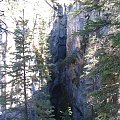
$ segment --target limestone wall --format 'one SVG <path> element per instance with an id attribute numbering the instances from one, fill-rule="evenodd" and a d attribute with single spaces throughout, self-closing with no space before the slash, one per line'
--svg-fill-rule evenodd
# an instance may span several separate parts
<path id="1" fill-rule="evenodd" d="M 66 81 L 69 81 L 70 88 L 72 99 L 73 116 L 73 120 L 79 120 L 86 119 L 93 120 L 94 118 L 94 113 L 92 105 L 89 102 L 90 99 L 88 95 L 89 95 L 89 93 L 100 87 L 100 81 L 98 76 L 97 76 L 93 78 L 88 75 L 89 71 L 87 67 L 88 65 L 92 67 L 94 67 L 93 63 L 97 62 L 95 58 L 95 55 L 97 43 L 96 43 L 89 41 L 89 34 L 82 34 L 83 32 L 84 27 L 88 18 L 87 19 L 88 14 L 90 18 L 88 19 L 94 20 L 96 16 L 96 15 L 94 12 L 94 11 L 84 9 L 84 4 L 83 6 L 82 2 L 76 2 L 71 8 L 69 11 L 67 19 L 67 39 L 66 43 L 67 51 L 67 57 L 72 55 L 76 53 L 77 54 L 76 58 L 76 62 L 68 66 Z"/>
<path id="2" fill-rule="evenodd" d="M 99 88 L 100 88 L 100 78 L 98 74 L 94 77 L 89 76 L 89 72 L 94 68 L 96 63 L 97 63 L 97 60 L 95 56 L 96 52 L 99 48 L 100 43 L 98 42 L 100 41 L 96 42 L 95 43 L 94 36 L 92 40 L 88 39 L 90 34 L 86 33 L 83 33 L 84 28 L 88 19 L 90 20 L 94 20 L 97 16 L 102 16 L 102 14 L 96 11 L 89 9 L 85 9 L 83 3 L 81 2 L 77 2 L 72 5 L 67 7 L 67 11 L 63 14 L 63 9 L 66 9 L 60 6 L 57 8 L 61 8 L 58 11 L 59 14 L 55 17 L 55 21 L 53 25 L 53 30 L 51 31 L 51 35 L 50 39 L 51 43 L 51 51 L 54 65 L 53 70 L 52 80 L 50 87 L 51 97 L 51 101 L 55 108 L 56 119 L 59 120 L 61 114 L 62 116 L 61 111 L 65 112 L 66 108 L 70 106 L 72 110 L 72 119 L 75 120 L 84 120 L 82 119 L 93 120 L 94 118 L 94 111 L 92 106 L 90 102 L 91 98 L 89 97 L 89 93 L 90 93 Z M 102 33 L 106 34 L 107 32 L 107 28 L 103 26 L 103 29 L 99 31 L 95 31 L 94 35 L 97 36 L 102 30 Z"/>

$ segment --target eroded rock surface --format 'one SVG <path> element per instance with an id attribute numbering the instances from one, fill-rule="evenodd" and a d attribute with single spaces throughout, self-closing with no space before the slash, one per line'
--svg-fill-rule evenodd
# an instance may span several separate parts
<path id="1" fill-rule="evenodd" d="M 91 77 L 86 73 L 89 73 L 89 68 L 88 70 L 87 65 L 95 66 L 92 64 L 96 62 L 95 55 L 95 53 L 97 49 L 97 44 L 88 41 L 89 34 L 81 34 L 88 18 L 92 20 L 97 16 L 95 11 L 84 9 L 84 5 L 80 2 L 77 2 L 72 5 L 73 6 L 67 7 L 67 12 L 66 10 L 64 14 L 62 6 L 59 6 L 60 10 L 58 10 L 59 14 L 56 15 L 56 19 L 54 23 L 52 32 L 51 33 L 51 39 L 50 37 L 51 45 L 51 51 L 54 65 L 53 72 L 53 77 L 52 75 L 53 80 L 51 84 L 50 90 L 51 94 L 51 101 L 55 108 L 56 119 L 59 120 L 61 115 L 60 111 L 65 111 L 69 105 L 72 109 L 72 119 L 75 120 L 84 120 L 82 119 L 93 120 L 94 118 L 94 113 L 92 105 L 88 102 L 90 101 L 89 94 L 90 93 L 100 87 L 100 81 L 99 76 L 93 77 L 95 78 Z M 76 11 L 81 10 L 82 10 L 85 12 L 81 12 L 78 14 L 70 14 Z M 91 54 L 91 48 L 93 52 Z"/>

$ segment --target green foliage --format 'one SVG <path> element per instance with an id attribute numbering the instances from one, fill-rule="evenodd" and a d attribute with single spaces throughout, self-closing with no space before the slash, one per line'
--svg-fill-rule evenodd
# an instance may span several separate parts
<path id="1" fill-rule="evenodd" d="M 68 106 L 68 107 L 65 112 L 62 112 L 61 120 L 71 120 L 72 112 L 71 107 Z"/>
<path id="2" fill-rule="evenodd" d="M 120 32 L 116 33 L 118 34 L 112 36 L 111 38 L 110 36 L 110 40 L 112 43 L 112 47 L 114 48 L 118 48 L 119 50 L 120 46 Z M 119 24 L 120 24 L 120 23 L 119 22 Z"/>
<path id="3" fill-rule="evenodd" d="M 32 60 L 34 56 L 33 55 L 32 56 L 33 52 L 30 48 L 30 44 L 31 44 L 28 37 L 29 37 L 29 34 L 27 26 L 27 20 L 24 20 L 24 16 L 23 14 L 23 18 L 20 17 L 20 18 L 17 22 L 16 28 L 14 34 L 15 45 L 15 49 L 13 53 L 11 54 L 13 58 L 12 60 L 11 58 L 11 64 L 9 65 L 10 69 L 7 69 L 8 73 L 7 71 L 8 77 L 9 75 L 11 79 L 10 84 L 11 82 L 11 87 L 9 92 L 9 96 L 7 100 L 7 101 L 10 105 L 10 108 L 14 107 L 13 106 L 13 104 L 18 105 L 21 103 L 23 104 L 23 100 L 24 102 L 24 118 L 27 120 L 28 120 L 28 113 L 27 102 L 28 98 L 27 93 L 28 95 L 28 89 L 31 87 L 32 79 L 30 74 L 34 71 L 30 68 L 33 68 L 33 65 L 30 65 L 31 61 Z M 24 14 L 24 10 L 23 13 Z"/>
<path id="4" fill-rule="evenodd" d="M 53 119 L 54 115 L 52 114 L 53 112 L 53 108 L 50 103 L 50 99 L 49 101 L 50 97 L 49 94 L 45 89 L 45 88 L 44 86 L 44 90 L 41 90 L 37 92 L 36 93 L 33 97 L 33 99 L 35 106 L 35 114 L 36 112 L 35 120 L 54 120 L 54 117 Z"/>
<path id="5" fill-rule="evenodd" d="M 73 17 L 77 16 L 78 15 L 84 11 L 77 9 L 79 10 L 76 10 L 72 12 L 69 13 L 69 15 L 73 15 Z"/>
<path id="6" fill-rule="evenodd" d="M 100 18 L 97 19 L 93 21 L 94 20 L 88 20 L 85 27 L 84 28 L 84 33 L 90 32 L 89 33 L 97 31 L 101 28 L 103 28 L 103 27 L 108 25 L 112 23 L 110 22 L 112 21 L 104 19 Z"/>
<path id="7" fill-rule="evenodd" d="M 104 6 L 106 2 L 106 1 L 99 2 L 95 0 L 90 0 L 92 1 L 86 1 L 84 7 L 87 9 L 91 9 L 98 10 L 102 8 L 100 7 L 104 7 Z"/>
<path id="8" fill-rule="evenodd" d="M 118 5 L 115 3 L 119 2 L 117 0 L 111 1 L 112 5 L 113 6 L 109 8 L 109 11 L 107 11 L 109 6 L 108 3 L 110 2 L 107 0 L 105 1 L 101 1 L 98 3 L 99 7 L 94 7 L 94 2 L 89 6 L 86 1 L 86 5 L 89 9 L 89 7 L 93 9 L 97 12 L 104 9 L 104 10 L 108 12 L 102 16 L 97 16 L 96 19 L 92 20 L 90 20 L 88 19 L 83 31 L 90 34 L 89 38 L 89 42 L 91 40 L 92 34 L 95 35 L 97 41 L 95 41 L 95 43 L 99 42 L 100 43 L 97 50 L 95 55 L 98 61 L 98 62 L 93 69 L 93 73 L 91 69 L 91 74 L 94 76 L 99 75 L 101 78 L 101 85 L 100 89 L 95 91 L 91 94 L 90 94 L 92 97 L 91 104 L 93 105 L 95 113 L 96 113 L 95 119 L 98 120 L 112 120 L 117 119 L 117 114 L 119 107 L 118 101 L 119 97 L 118 93 L 119 89 L 119 85 L 120 81 L 119 82 L 120 70 L 120 54 L 119 56 L 120 48 L 120 34 L 119 29 L 120 23 L 118 19 L 118 15 L 119 11 Z M 96 35 L 101 33 L 99 32 L 105 27 L 107 27 L 109 32 L 104 37 L 102 33 L 100 38 Z M 114 32 L 112 31 L 111 30 L 112 27 L 114 30 Z"/>
<path id="9" fill-rule="evenodd" d="M 95 120 L 106 120 L 106 114 L 102 113 L 104 114 L 99 115 Z"/>
<path id="10" fill-rule="evenodd" d="M 51 79 L 50 74 L 52 73 L 50 72 L 53 66 L 54 65 L 50 63 L 51 59 L 51 55 L 49 51 L 48 37 L 46 32 L 45 34 L 46 27 L 47 25 L 43 19 L 42 18 L 39 22 L 40 24 L 36 27 L 38 27 L 39 35 L 38 47 L 34 46 L 34 49 L 36 58 L 35 62 L 36 60 L 36 70 L 39 74 L 40 81 L 37 82 L 41 85 L 40 86 L 39 90 L 34 93 L 33 98 L 34 103 L 35 107 L 34 111 L 35 111 L 36 114 L 35 119 L 36 120 L 54 120 L 54 119 L 53 116 L 54 118 L 53 111 L 54 113 L 53 107 L 50 102 L 50 96 L 48 91 L 48 87 L 47 85 L 48 83 Z"/>
<path id="11" fill-rule="evenodd" d="M 105 113 L 107 118 L 109 118 L 115 116 L 118 109 L 118 104 L 116 103 L 117 99 L 118 90 L 117 92 L 117 90 L 119 86 L 118 84 L 116 85 L 110 85 L 112 86 L 108 85 L 110 86 L 103 87 L 99 90 L 92 93 L 92 96 L 94 96 L 94 98 L 92 102 L 92 103 L 94 107 L 95 111 L 97 111 L 98 116 L 101 114 Z"/>
<path id="12" fill-rule="evenodd" d="M 6 104 L 5 102 L 5 98 L 2 96 L 0 96 L 0 103 L 1 105 Z"/>
<path id="13" fill-rule="evenodd" d="M 100 73 L 99 74 L 102 78 L 101 85 L 102 83 L 102 87 L 101 89 L 96 91 L 92 93 L 93 99 L 92 103 L 94 107 L 95 111 L 97 111 L 98 116 L 102 114 L 104 113 L 106 116 L 105 120 L 109 120 L 110 118 L 114 116 L 115 117 L 117 112 L 119 108 L 119 106 L 117 102 L 118 98 L 119 81 L 120 68 L 119 65 L 120 67 L 120 62 L 118 61 L 120 61 L 119 57 L 114 56 L 112 57 L 105 55 L 107 54 L 102 54 L 100 58 L 99 66 L 95 69 L 95 74 L 96 74 Z M 97 118 L 98 119 L 100 117 L 97 117 Z"/>
<path id="14" fill-rule="evenodd" d="M 15 32 L 15 38 L 14 36 L 15 42 L 15 50 L 11 54 L 13 58 L 12 60 L 11 58 L 11 64 L 6 66 L 7 71 L 7 75 L 11 77 L 11 81 L 9 82 L 11 86 L 9 93 L 7 97 L 7 103 L 8 103 L 10 107 L 8 112 L 10 115 L 14 113 L 15 112 L 20 112 L 20 108 L 19 110 L 11 111 L 11 107 L 12 109 L 14 104 L 18 107 L 19 105 L 21 109 L 23 109 L 22 113 L 21 113 L 23 117 L 20 118 L 20 120 L 24 120 L 23 119 L 27 120 L 26 116 L 28 115 L 28 119 L 31 119 L 29 114 L 33 111 L 35 112 L 35 119 L 38 120 L 54 120 L 53 115 L 53 108 L 50 103 L 50 99 L 48 90 L 45 89 L 48 89 L 47 83 L 51 80 L 49 68 L 51 67 L 51 64 L 49 64 L 51 55 L 50 56 L 48 43 L 47 36 L 45 33 L 45 24 L 43 20 L 41 24 L 40 22 L 39 31 L 39 36 L 40 40 L 38 44 L 39 44 L 39 48 L 34 47 L 34 52 L 31 47 L 32 37 L 28 31 L 27 24 L 27 20 L 23 20 L 21 17 L 17 24 L 14 34 Z M 38 89 L 38 91 L 33 90 L 33 84 L 37 85 Z M 10 117 L 10 119 L 15 119 L 13 118 L 19 119 L 19 113 L 18 114 L 18 115 Z M 28 97 L 27 94 L 25 97 L 25 92 L 29 95 L 32 91 L 33 93 L 33 99 L 32 96 Z M 27 108 L 25 108 L 24 102 L 25 103 L 27 104 Z M 27 114 L 25 114 L 26 109 L 28 109 L 27 110 Z M 2 98 L 1 101 L 3 101 Z"/>

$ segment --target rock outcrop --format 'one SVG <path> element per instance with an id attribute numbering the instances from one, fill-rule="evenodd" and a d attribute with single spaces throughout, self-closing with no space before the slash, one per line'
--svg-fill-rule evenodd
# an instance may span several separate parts
<path id="1" fill-rule="evenodd" d="M 56 15 L 56 19 L 53 26 L 53 30 L 52 30 L 50 39 L 51 43 L 51 51 L 54 65 L 52 78 L 53 80 L 51 84 L 50 90 L 51 94 L 51 101 L 52 103 L 55 107 L 55 111 L 56 119 L 59 120 L 61 115 L 61 111 L 65 112 L 66 108 L 70 106 L 72 109 L 72 119 L 75 120 L 84 120 L 82 119 L 93 120 L 94 118 L 94 111 L 92 105 L 88 102 L 90 101 L 89 94 L 90 93 L 100 87 L 100 80 L 99 76 L 93 77 L 88 76 L 89 71 L 90 71 L 87 67 L 87 65 L 91 65 L 91 67 L 95 67 L 93 63 L 97 62 L 95 58 L 95 53 L 97 49 L 97 43 L 93 43 L 88 40 L 89 34 L 85 33 L 86 34 L 81 34 L 88 18 L 92 20 L 97 16 L 95 11 L 95 14 L 93 10 L 84 9 L 84 5 L 80 2 L 76 2 L 71 6 L 67 7 L 67 11 L 63 12 L 62 6 L 59 6 L 58 9 L 59 14 Z M 72 14 L 76 11 L 79 11 L 80 9 L 82 11 L 78 14 Z M 90 51 L 92 48 L 92 52 Z M 83 9 L 84 12 L 82 12 Z"/>
<path id="2" fill-rule="evenodd" d="M 50 49 L 52 56 L 52 61 L 54 65 L 53 69 L 52 78 L 52 82 L 50 86 L 51 100 L 52 103 L 55 108 L 55 118 L 58 120 L 59 120 L 61 115 L 61 110 L 62 112 L 65 106 L 65 102 L 67 101 L 67 96 L 66 96 L 62 80 L 60 79 L 64 78 L 65 79 L 65 69 L 62 69 L 62 71 L 60 71 L 59 66 L 60 61 L 64 60 L 66 57 L 66 46 L 67 32 L 67 28 L 66 30 L 67 24 L 67 19 L 66 10 L 65 6 L 64 8 L 59 4 L 57 4 L 55 14 L 55 19 L 53 24 L 53 28 L 50 35 Z M 63 73 L 64 75 L 62 75 Z"/>

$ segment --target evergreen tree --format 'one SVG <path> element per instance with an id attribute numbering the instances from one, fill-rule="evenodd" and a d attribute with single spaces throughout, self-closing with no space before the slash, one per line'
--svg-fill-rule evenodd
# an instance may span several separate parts
<path id="1" fill-rule="evenodd" d="M 51 80 L 50 75 L 50 70 L 51 66 L 50 62 L 51 56 L 49 50 L 48 37 L 46 31 L 47 25 L 43 19 L 41 18 L 39 18 L 37 23 L 36 26 L 37 29 L 33 32 L 37 33 L 38 31 L 38 47 L 34 46 L 35 53 L 36 57 L 36 61 L 38 73 L 40 81 L 39 82 L 40 86 L 39 87 L 39 91 L 36 91 L 36 92 L 33 97 L 34 99 L 34 101 L 36 105 L 36 120 L 54 120 L 52 113 L 53 113 L 53 108 L 50 103 L 50 98 L 48 86 L 48 82 Z"/>
<path id="2" fill-rule="evenodd" d="M 28 114 L 28 98 L 31 96 L 28 96 L 31 92 L 30 88 L 31 90 L 32 79 L 33 65 L 31 65 L 33 56 L 32 50 L 30 50 L 30 44 L 31 44 L 28 38 L 29 36 L 29 34 L 27 26 L 27 20 L 24 20 L 24 9 L 23 11 L 23 17 L 18 20 L 15 32 L 15 52 L 12 53 L 13 57 L 12 61 L 11 62 L 12 64 L 8 66 L 10 69 L 7 73 L 11 78 L 12 80 L 10 81 L 11 85 L 10 97 L 9 95 L 8 99 L 8 103 L 10 99 L 10 103 L 12 108 L 12 104 L 19 106 L 23 106 L 23 102 L 25 107 L 24 112 L 24 119 L 27 120 L 29 119 Z M 22 117 L 21 119 L 23 119 Z"/>
<path id="3" fill-rule="evenodd" d="M 96 13 L 99 13 L 95 20 L 90 20 L 89 18 L 86 25 L 85 34 L 86 32 L 90 34 L 91 34 L 89 40 L 93 37 L 92 35 L 96 34 L 96 40 L 98 40 L 94 42 L 99 42 L 99 48 L 96 52 L 96 57 L 98 61 L 98 63 L 95 67 L 92 74 L 93 75 L 99 74 L 100 75 L 102 79 L 101 83 L 101 87 L 98 91 L 97 89 L 92 95 L 93 99 L 92 105 L 93 104 L 96 114 L 96 118 L 97 120 L 101 120 L 105 119 L 106 120 L 115 119 L 119 119 L 118 117 L 118 113 L 120 109 L 119 106 L 119 93 L 120 87 L 119 89 L 120 83 L 120 55 L 119 57 L 120 49 L 120 32 L 119 28 L 120 28 L 119 14 L 120 10 L 119 11 L 120 6 L 120 2 L 117 0 L 109 1 L 111 0 L 105 0 L 107 1 L 102 0 L 98 1 L 94 0 L 92 1 L 89 2 L 91 3 L 86 2 L 85 5 L 87 9 L 91 9 L 96 11 Z"/>
<path id="4" fill-rule="evenodd" d="M 50 54 L 48 48 L 48 41 L 45 31 L 45 24 L 43 20 L 38 26 L 40 26 L 39 30 L 39 49 L 35 49 L 34 53 L 31 48 L 31 42 L 33 38 L 33 36 L 31 37 L 28 31 L 27 24 L 27 20 L 24 20 L 24 10 L 23 12 L 23 16 L 17 21 L 16 28 L 14 33 L 15 37 L 14 36 L 15 44 L 15 51 L 10 54 L 13 58 L 10 60 L 11 64 L 7 66 L 7 73 L 6 73 L 9 77 L 7 78 L 12 79 L 8 82 L 8 86 L 10 87 L 9 93 L 5 95 L 7 103 L 10 109 L 6 110 L 8 112 L 7 116 L 7 119 L 15 119 L 26 120 L 30 119 L 33 120 L 33 119 L 29 117 L 32 110 L 34 114 L 35 112 L 35 119 L 44 119 L 48 120 L 49 119 L 54 119 L 51 117 L 53 117 L 52 113 L 53 111 L 49 101 L 50 97 L 49 95 L 47 82 L 50 80 L 50 74 L 49 67 L 52 65 L 48 64 L 48 63 L 50 59 Z M 27 95 L 32 92 L 33 93 L 33 97 Z M 36 85 L 38 91 L 34 91 L 34 87 L 36 90 Z M 37 56 L 35 58 L 34 54 L 35 55 Z M 37 105 L 39 106 L 41 107 L 37 107 Z M 41 96 L 40 98 L 38 97 Z M 24 117 L 23 115 L 24 112 Z"/>
<path id="5" fill-rule="evenodd" d="M 7 25 L 4 20 L 4 11 L 2 10 L 0 10 L 0 112 L 4 112 L 6 109 L 6 74 L 5 76 L 6 72 L 6 60 L 7 46 L 7 37 L 8 33 L 7 29 Z M 1 3 L 2 1 L 2 0 L 0 1 Z M 2 37 L 5 36 L 5 38 Z"/>

